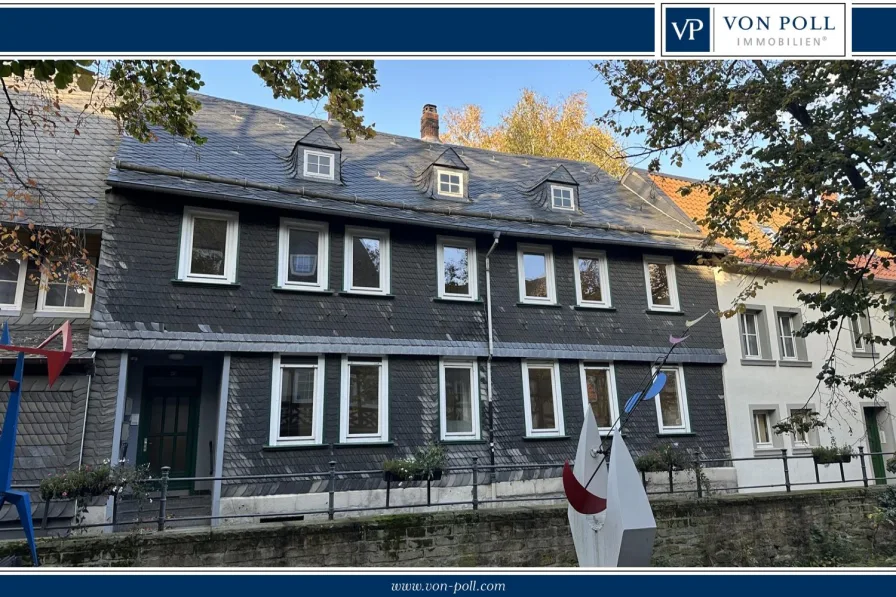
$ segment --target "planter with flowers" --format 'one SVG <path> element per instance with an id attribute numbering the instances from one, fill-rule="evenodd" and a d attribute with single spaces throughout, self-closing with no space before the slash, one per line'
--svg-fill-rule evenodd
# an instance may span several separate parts
<path id="1" fill-rule="evenodd" d="M 430 445 L 418 449 L 415 455 L 405 458 L 387 460 L 383 463 L 384 479 L 388 482 L 433 481 L 440 480 L 447 461 L 447 456 L 442 446 L 434 445 Z"/>
<path id="2" fill-rule="evenodd" d="M 828 465 L 838 463 L 849 463 L 854 453 L 852 447 L 847 445 L 839 446 L 834 445 L 830 446 L 819 446 L 812 448 L 812 454 L 815 464 Z"/>

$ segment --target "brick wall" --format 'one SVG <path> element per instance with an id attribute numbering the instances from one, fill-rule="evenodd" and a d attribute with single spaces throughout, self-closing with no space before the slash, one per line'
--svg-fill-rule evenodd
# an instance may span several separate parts
<path id="1" fill-rule="evenodd" d="M 218 530 L 175 530 L 156 533 L 39 540 L 38 548 L 45 565 L 64 566 L 575 566 L 575 556 L 564 507 L 544 507 L 398 515 L 355 520 Z M 881 490 L 848 489 L 759 496 L 753 495 L 724 496 L 697 502 L 656 502 L 653 506 L 658 525 L 654 566 L 775 566 L 868 564 L 871 560 L 873 528 L 866 515 L 873 510 Z M 896 531 L 890 527 L 874 536 L 876 558 L 896 555 Z M 27 552 L 23 541 L 0 543 L 0 557 Z"/>

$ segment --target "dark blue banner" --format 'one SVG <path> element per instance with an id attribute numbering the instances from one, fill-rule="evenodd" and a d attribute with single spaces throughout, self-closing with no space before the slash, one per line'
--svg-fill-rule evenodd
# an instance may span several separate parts
<path id="1" fill-rule="evenodd" d="M 889 54 L 896 53 L 896 7 L 857 7 L 852 8 L 852 52 L 861 53 Z"/>
<path id="2" fill-rule="evenodd" d="M 104 8 L 0 8 L 0 53 L 10 55 L 21 53 L 117 54 L 165 53 L 190 54 L 396 53 L 492 54 L 589 55 L 605 53 L 652 53 L 654 49 L 654 7 L 571 7 L 562 8 L 522 7 L 483 8 L 467 7 L 293 8 L 162 7 Z"/>
<path id="3" fill-rule="evenodd" d="M 160 575 L 130 574 L 125 578 L 116 578 L 110 569 L 104 578 L 85 574 L 21 575 L 0 575 L 4 594 L 62 594 L 93 594 L 107 592 L 122 592 L 122 582 L 127 587 L 124 591 L 131 597 L 256 594 L 303 595 L 352 595 L 371 597 L 414 593 L 451 596 L 466 596 L 477 594 L 542 597 L 560 592 L 587 595 L 650 593 L 667 597 L 692 597 L 696 594 L 753 595 L 767 593 L 770 586 L 784 594 L 798 594 L 807 591 L 823 595 L 846 594 L 888 594 L 892 592 L 893 575 L 813 574 L 807 575 L 785 574 L 771 575 L 759 573 L 743 575 L 721 574 L 706 575 L 688 574 L 605 574 L 532 572 L 525 574 L 484 574 L 477 572 L 463 572 L 412 575 L 404 572 L 377 574 L 350 574 L 337 572 L 288 575 L 269 572 L 253 575 L 231 574 L 196 574 Z"/>

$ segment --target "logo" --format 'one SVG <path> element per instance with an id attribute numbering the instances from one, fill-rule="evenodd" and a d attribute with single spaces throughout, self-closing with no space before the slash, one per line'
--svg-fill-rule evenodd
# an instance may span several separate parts
<path id="1" fill-rule="evenodd" d="M 711 25 L 709 8 L 678 8 L 668 7 L 665 13 L 666 30 L 665 35 L 665 51 L 670 52 L 710 52 L 710 35 Z"/>

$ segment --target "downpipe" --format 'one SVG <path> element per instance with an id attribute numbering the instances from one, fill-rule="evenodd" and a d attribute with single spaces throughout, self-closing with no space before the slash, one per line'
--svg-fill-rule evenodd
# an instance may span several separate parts
<path id="1" fill-rule="evenodd" d="M 492 305 L 490 274 L 490 256 L 499 243 L 500 230 L 493 233 L 493 242 L 486 255 L 485 261 L 486 271 L 486 294 L 488 341 L 487 370 L 487 390 L 488 412 L 489 441 L 490 463 L 490 484 L 494 490 L 496 477 L 495 464 L 494 419 L 492 379 L 493 338 Z"/>

